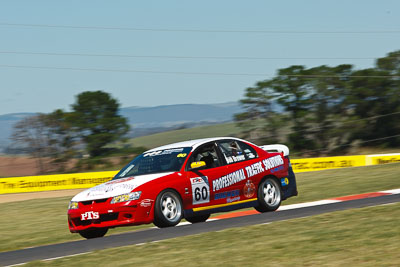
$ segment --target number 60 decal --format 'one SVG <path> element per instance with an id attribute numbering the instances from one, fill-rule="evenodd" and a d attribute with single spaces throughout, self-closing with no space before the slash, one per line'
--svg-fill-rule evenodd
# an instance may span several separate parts
<path id="1" fill-rule="evenodd" d="M 200 190 L 200 187 L 196 187 L 195 189 L 194 196 L 195 194 L 195 199 L 197 202 L 208 198 L 208 191 L 206 186 L 202 186 Z"/>
<path id="2" fill-rule="evenodd" d="M 210 200 L 210 195 L 208 177 L 204 176 L 201 177 L 191 178 L 192 191 L 192 195 L 193 205 L 197 204 L 208 203 Z"/>

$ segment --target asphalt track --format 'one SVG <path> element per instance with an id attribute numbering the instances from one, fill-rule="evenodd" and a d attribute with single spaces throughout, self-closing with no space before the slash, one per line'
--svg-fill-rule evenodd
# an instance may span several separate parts
<path id="1" fill-rule="evenodd" d="M 346 201 L 280 211 L 276 212 L 250 215 L 219 220 L 213 220 L 203 223 L 180 225 L 182 226 L 161 229 L 153 228 L 109 236 L 88 240 L 82 240 L 50 245 L 36 247 L 0 253 L 0 262 L 1 266 L 15 265 L 25 263 L 36 260 L 45 260 L 85 253 L 95 250 L 152 242 L 178 237 L 191 235 L 208 232 L 217 231 L 230 228 L 269 223 L 272 222 L 304 217 L 337 211 L 400 202 L 400 194 L 394 194 Z"/>

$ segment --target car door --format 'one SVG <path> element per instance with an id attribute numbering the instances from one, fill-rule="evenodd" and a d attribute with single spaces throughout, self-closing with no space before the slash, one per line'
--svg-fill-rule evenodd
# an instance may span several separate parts
<path id="1" fill-rule="evenodd" d="M 222 159 L 220 154 L 217 149 L 215 142 L 210 142 L 198 147 L 191 155 L 187 163 L 186 170 L 187 175 L 186 179 L 190 180 L 191 205 L 188 206 L 195 212 L 209 210 L 213 208 L 213 206 L 219 203 L 218 198 L 216 202 L 213 186 L 216 180 L 227 174 L 227 167 Z M 191 169 L 191 163 L 200 161 L 204 161 L 207 165 L 198 169 Z"/>
<path id="2" fill-rule="evenodd" d="M 256 164 L 260 164 L 256 151 L 248 145 L 240 141 L 232 139 L 227 139 L 218 141 L 217 144 L 219 150 L 227 167 L 229 183 L 231 184 L 229 192 L 221 195 L 222 198 L 225 198 L 227 203 L 235 203 L 237 202 L 244 203 L 252 201 L 256 198 L 256 189 L 258 182 L 253 176 L 249 178 L 248 169 L 250 165 L 253 168 L 257 168 Z M 259 168 L 263 168 L 260 165 Z"/>

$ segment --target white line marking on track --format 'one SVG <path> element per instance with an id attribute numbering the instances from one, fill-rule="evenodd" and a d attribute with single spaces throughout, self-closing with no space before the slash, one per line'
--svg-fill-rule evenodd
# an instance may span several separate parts
<path id="1" fill-rule="evenodd" d="M 386 206 L 391 205 L 398 204 L 398 202 L 391 202 L 393 203 L 388 203 L 377 205 L 375 206 Z"/>
<path id="2" fill-rule="evenodd" d="M 383 193 L 396 194 L 400 194 L 400 189 L 391 189 L 393 190 L 380 191 L 377 193 Z"/>
<path id="3" fill-rule="evenodd" d="M 344 202 L 344 201 L 332 199 L 326 199 L 328 200 L 324 200 L 302 203 L 294 204 L 281 206 L 277 211 L 289 210 L 294 209 L 322 205 L 331 204 L 339 202 Z M 86 253 L 81 253 L 46 259 L 40 260 L 43 261 L 49 261 L 58 259 L 63 258 L 76 256 L 86 254 L 93 253 L 91 252 L 84 252 Z M 385 193 L 394 195 L 395 194 L 400 194 L 400 187 L 399 189 L 395 189 L 376 192 L 379 193 Z M 26 262 L 7 266 L 5 267 L 11 267 L 24 265 L 30 262 Z M 388 203 L 377 205 L 375 206 L 381 206 L 397 204 L 399 202 L 391 202 L 393 203 Z M 182 222 L 177 225 L 177 226 L 181 226 L 191 224 L 190 222 Z M 206 221 L 206 222 L 215 221 L 220 219 L 211 218 Z M 157 243 L 163 241 L 161 240 L 158 240 L 149 242 L 150 243 Z M 148 243 L 138 243 L 137 246 L 143 245 Z M 266 223 L 263 223 L 259 225 L 264 225 L 272 223 L 270 222 Z M 225 229 L 221 230 L 215 232 L 221 232 L 227 230 Z M 160 229 L 157 227 L 151 227 L 149 228 L 156 229 Z M 307 217 L 307 216 L 305 217 L 300 217 L 296 219 L 305 218 Z"/>
<path id="4" fill-rule="evenodd" d="M 182 226 L 192 224 L 189 222 L 182 222 L 177 225 L 175 226 Z"/>
<path id="5" fill-rule="evenodd" d="M 329 200 L 323 200 L 310 202 L 295 204 L 281 206 L 278 210 L 279 211 L 295 209 L 300 208 L 316 206 L 321 205 L 331 204 L 339 202 L 342 202 L 339 200 L 327 199 Z"/>
<path id="6" fill-rule="evenodd" d="M 182 222 L 175 226 L 181 226 L 188 225 L 192 224 L 192 223 L 185 221 L 187 222 Z M 206 222 L 215 221 L 220 219 L 211 218 L 206 221 Z"/>
<path id="7" fill-rule="evenodd" d="M 83 252 L 85 253 L 81 253 L 69 255 L 64 256 L 56 257 L 45 259 L 39 260 L 42 261 L 50 261 L 59 259 L 64 258 L 76 256 L 92 253 L 90 252 Z M 21 263 L 12 265 L 5 266 L 7 267 L 11 267 L 24 265 L 30 263 L 28 262 L 23 262 L 25 263 Z"/>
<path id="8" fill-rule="evenodd" d="M 24 265 L 28 263 L 29 262 L 26 262 L 17 264 L 12 265 L 8 265 L 4 267 L 11 267 Z"/>
<path id="9" fill-rule="evenodd" d="M 80 253 L 69 255 L 57 257 L 50 258 L 41 260 L 42 261 L 50 261 L 63 258 L 77 256 L 91 253 L 89 252 L 83 252 L 85 253 Z"/>

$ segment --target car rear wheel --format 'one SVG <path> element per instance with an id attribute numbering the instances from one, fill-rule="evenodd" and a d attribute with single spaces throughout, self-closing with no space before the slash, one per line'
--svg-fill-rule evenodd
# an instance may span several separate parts
<path id="1" fill-rule="evenodd" d="M 182 202 L 180 196 L 173 190 L 168 189 L 161 192 L 157 197 L 155 205 L 154 216 L 154 224 L 158 227 L 163 228 L 177 225 L 181 220 L 183 215 L 182 208 Z"/>
<path id="2" fill-rule="evenodd" d="M 257 211 L 262 212 L 274 211 L 280 207 L 281 201 L 282 196 L 281 189 L 279 185 L 275 179 L 271 178 L 267 178 L 260 183 L 258 189 L 258 204 L 255 208 Z"/>
<path id="3" fill-rule="evenodd" d="M 108 229 L 109 228 L 92 228 L 94 229 L 83 230 L 85 231 L 80 231 L 79 234 L 83 237 L 87 239 L 98 238 L 98 237 L 102 237 L 107 233 Z"/>
<path id="4" fill-rule="evenodd" d="M 185 218 L 188 221 L 193 224 L 194 223 L 205 222 L 210 216 L 210 214 L 206 214 L 204 215 L 198 215 Z"/>

